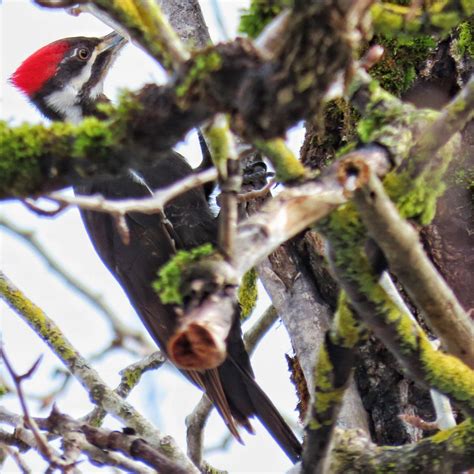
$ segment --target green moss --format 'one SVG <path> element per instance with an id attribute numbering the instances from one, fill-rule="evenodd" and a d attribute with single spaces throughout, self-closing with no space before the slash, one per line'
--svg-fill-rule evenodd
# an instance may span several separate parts
<path id="1" fill-rule="evenodd" d="M 215 51 L 204 51 L 195 56 L 193 64 L 183 79 L 175 88 L 176 95 L 181 98 L 185 96 L 195 84 L 199 83 L 203 79 L 208 76 L 210 72 L 216 71 L 220 69 L 222 65 L 222 57 Z"/>
<path id="2" fill-rule="evenodd" d="M 452 396 L 454 400 L 461 401 L 471 409 L 470 413 L 474 414 L 474 371 L 467 366 L 456 357 L 443 353 L 434 349 L 425 335 L 419 340 L 420 356 L 426 376 L 426 379 L 429 384 L 448 396 Z"/>
<path id="3" fill-rule="evenodd" d="M 376 38 L 376 42 L 384 47 L 385 52 L 382 60 L 375 65 L 371 70 L 371 75 L 378 80 L 383 88 L 399 98 L 413 83 L 416 78 L 417 72 L 417 68 L 420 67 L 434 49 L 437 43 L 435 39 L 428 35 L 420 35 L 413 37 L 401 37 L 393 38 L 380 36 Z"/>
<path id="4" fill-rule="evenodd" d="M 0 121 L 0 194 L 10 196 L 24 196 L 32 193 L 39 188 L 44 179 L 53 177 L 68 169 L 73 169 L 72 160 L 87 159 L 92 156 L 96 160 L 105 159 L 110 156 L 110 148 L 118 144 L 122 137 L 117 127 L 106 121 L 101 121 L 96 118 L 88 118 L 76 126 L 66 123 L 54 122 L 49 126 L 24 124 L 14 127 L 9 127 L 5 121 Z"/>
<path id="5" fill-rule="evenodd" d="M 158 271 L 158 279 L 153 283 L 153 287 L 160 297 L 163 303 L 168 304 L 182 304 L 183 301 L 181 292 L 182 278 L 182 272 L 191 264 L 198 261 L 202 258 L 211 255 L 214 250 L 211 244 L 205 244 L 188 251 L 180 251 L 166 264 Z"/>
<path id="6" fill-rule="evenodd" d="M 430 157 L 435 166 L 429 167 L 430 163 L 422 165 L 427 165 L 421 174 L 417 173 L 416 168 L 419 164 L 416 156 L 413 156 L 407 163 L 403 171 L 395 170 L 388 174 L 384 179 L 384 185 L 388 195 L 396 204 L 401 216 L 405 218 L 415 219 L 423 225 L 430 224 L 436 213 L 436 206 L 438 198 L 443 195 L 446 185 L 443 180 L 445 173 L 457 150 L 457 140 L 451 140 L 438 154 L 441 158 Z M 413 179 L 414 174 L 417 178 Z"/>
<path id="7" fill-rule="evenodd" d="M 445 189 L 444 183 L 440 181 L 437 183 L 429 182 L 423 177 L 419 177 L 413 181 L 409 172 L 399 172 L 393 171 L 386 176 L 384 180 L 384 185 L 388 195 L 396 204 L 401 216 L 405 218 L 417 219 L 422 225 L 426 225 L 430 223 L 436 214 L 436 204 L 437 200 L 443 193 Z"/>
<path id="8" fill-rule="evenodd" d="M 0 187 L 9 189 L 9 194 L 13 196 L 18 195 L 22 195 L 24 190 L 35 187 L 41 183 L 42 177 L 41 167 L 38 158 L 44 154 L 47 137 L 47 132 L 45 128 L 41 126 L 30 126 L 25 124 L 11 129 L 6 122 L 0 121 Z"/>
<path id="9" fill-rule="evenodd" d="M 474 58 L 474 17 L 471 17 L 471 19 L 464 22 L 460 23 L 457 29 L 458 35 L 456 42 L 457 53 L 462 57 L 467 55 L 471 58 Z M 474 11 L 474 4 L 473 9 Z"/>
<path id="10" fill-rule="evenodd" d="M 93 117 L 86 119 L 78 125 L 75 131 L 76 137 L 71 149 L 71 156 L 75 158 L 86 158 L 91 155 L 97 158 L 103 157 L 106 158 L 110 153 L 109 148 L 116 143 L 117 137 L 113 128 L 109 123 L 101 121 Z M 53 128 L 58 124 L 53 124 Z"/>
<path id="11" fill-rule="evenodd" d="M 275 17 L 285 8 L 292 7 L 293 1 L 291 0 L 251 0 L 251 3 L 248 9 L 243 10 L 240 20 L 238 31 L 247 35 L 252 38 L 257 37 L 271 20 Z"/>
<path id="12" fill-rule="evenodd" d="M 243 278 L 238 290 L 238 298 L 241 309 L 241 319 L 244 320 L 250 316 L 256 305 L 258 295 L 257 282 L 257 271 L 253 268 L 244 274 Z"/>

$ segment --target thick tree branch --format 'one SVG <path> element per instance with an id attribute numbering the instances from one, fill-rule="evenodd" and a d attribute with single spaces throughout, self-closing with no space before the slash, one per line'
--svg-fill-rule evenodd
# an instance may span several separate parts
<path id="1" fill-rule="evenodd" d="M 422 311 L 426 321 L 442 342 L 444 347 L 452 354 L 457 356 L 473 369 L 474 367 L 474 325 L 457 300 L 453 292 L 448 286 L 426 255 L 419 240 L 419 236 L 413 227 L 400 217 L 395 206 L 386 194 L 380 181 L 375 177 L 371 175 L 366 185 L 359 191 L 355 193 L 354 201 L 359 211 L 370 236 L 375 240 L 382 250 L 390 267 L 414 301 Z"/>
<path id="2" fill-rule="evenodd" d="M 341 292 L 338 308 L 333 321 L 331 330 L 326 333 L 326 337 L 318 352 L 314 380 L 314 392 L 312 398 L 311 411 L 305 430 L 306 434 L 305 447 L 302 464 L 304 473 L 325 473 L 325 465 L 332 440 L 333 433 L 342 404 L 344 394 L 349 385 L 355 358 L 355 349 L 360 339 L 361 329 L 359 323 L 349 307 L 345 294 Z"/>
<path id="3" fill-rule="evenodd" d="M 471 419 L 466 421 L 454 428 L 440 432 L 417 443 L 398 447 L 388 446 L 378 447 L 368 439 L 363 437 L 360 432 L 336 430 L 335 448 L 334 448 L 329 468 L 329 473 L 340 474 L 351 472 L 361 472 L 369 474 L 375 474 L 381 472 L 397 472 L 401 473 L 422 472 L 441 474 L 467 471 L 474 466 L 474 424 Z"/>
<path id="4" fill-rule="evenodd" d="M 111 123 L 88 119 L 77 127 L 64 124 L 54 124 L 48 129 L 42 126 L 10 128 L 2 122 L 0 131 L 1 141 L 0 146 L 6 158 L 4 172 L 0 177 L 0 198 L 44 193 L 82 179 L 101 174 L 116 174 L 128 167 L 132 156 L 134 164 L 151 163 L 177 143 L 192 128 L 220 112 L 228 112 L 234 131 L 251 141 L 273 138 L 283 134 L 287 128 L 303 118 L 312 118 L 319 109 L 326 91 L 337 73 L 344 71 L 350 62 L 353 45 L 348 40 L 349 19 L 341 15 L 333 15 L 330 3 L 322 7 L 314 6 L 296 11 L 290 16 L 286 31 L 271 60 L 265 60 L 257 49 L 248 41 L 240 39 L 198 51 L 179 70 L 173 83 L 162 87 L 151 85 L 145 87 L 131 99 L 123 100 L 116 109 L 110 111 Z M 112 9 L 117 4 L 106 2 Z"/>
<path id="5" fill-rule="evenodd" d="M 347 293 L 351 304 L 366 324 L 396 357 L 412 378 L 428 389 L 433 388 L 447 396 L 470 416 L 474 415 L 474 372 L 456 357 L 440 353 L 433 348 L 427 337 L 419 326 L 395 304 L 379 283 L 379 276 L 372 266 L 365 252 L 366 231 L 353 205 L 346 205 L 331 214 L 327 220 L 319 226 L 330 242 L 331 261 L 339 282 Z"/>

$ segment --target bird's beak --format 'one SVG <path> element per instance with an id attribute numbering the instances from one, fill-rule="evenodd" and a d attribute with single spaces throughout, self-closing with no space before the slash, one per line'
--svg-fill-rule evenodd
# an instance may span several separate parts
<path id="1" fill-rule="evenodd" d="M 126 44 L 128 40 L 115 31 L 113 31 L 107 35 L 102 38 L 96 49 L 99 55 L 103 52 L 111 50 L 110 52 L 117 52 Z"/>

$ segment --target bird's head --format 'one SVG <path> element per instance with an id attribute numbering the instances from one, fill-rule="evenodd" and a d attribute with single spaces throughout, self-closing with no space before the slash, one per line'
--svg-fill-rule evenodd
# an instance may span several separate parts
<path id="1" fill-rule="evenodd" d="M 112 64 L 127 40 L 117 33 L 113 32 L 101 38 L 73 37 L 59 40 L 45 46 L 34 53 L 25 60 L 13 74 L 10 80 L 13 85 L 25 94 L 34 105 L 48 118 L 52 120 L 62 120 L 77 123 L 85 116 L 94 114 L 96 104 L 101 100 L 104 80 Z"/>

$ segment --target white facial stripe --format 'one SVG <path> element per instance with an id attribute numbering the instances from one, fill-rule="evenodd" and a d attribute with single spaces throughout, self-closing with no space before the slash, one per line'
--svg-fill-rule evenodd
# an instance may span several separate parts
<path id="1" fill-rule="evenodd" d="M 77 123 L 83 120 L 81 108 L 77 103 L 78 96 L 83 86 L 90 78 L 92 71 L 92 67 L 98 54 L 95 50 L 78 75 L 70 80 L 66 87 L 51 94 L 45 98 L 47 105 L 57 112 L 61 117 L 65 117 L 66 121 Z M 90 97 L 94 99 L 103 92 L 103 79 L 90 90 Z M 77 50 L 73 51 L 75 55 Z M 65 61 L 69 58 L 66 58 L 62 61 Z"/>
<path id="2" fill-rule="evenodd" d="M 74 88 L 68 86 L 60 90 L 52 93 L 45 98 L 46 103 L 62 117 L 65 117 L 66 121 L 77 123 L 83 119 L 81 107 L 76 104 L 77 92 Z"/>

